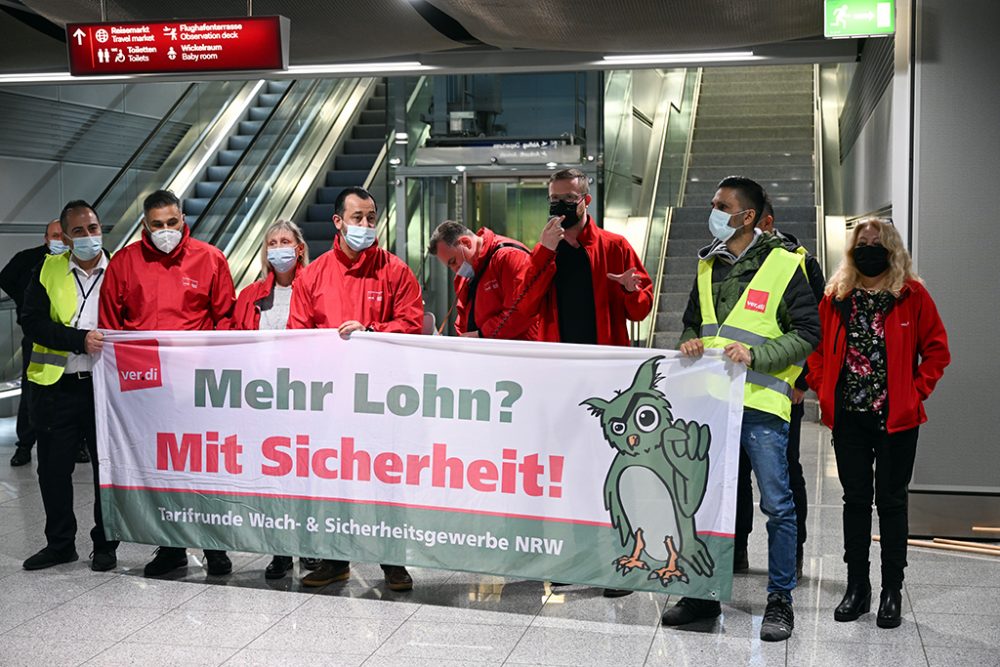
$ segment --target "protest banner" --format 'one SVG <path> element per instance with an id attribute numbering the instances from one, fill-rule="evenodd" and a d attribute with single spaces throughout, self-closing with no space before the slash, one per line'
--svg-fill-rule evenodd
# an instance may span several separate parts
<path id="1" fill-rule="evenodd" d="M 363 333 L 344 341 L 333 330 L 270 332 L 109 332 L 94 370 L 102 504 L 110 538 L 152 544 L 297 555 L 460 570 L 728 600 L 731 590 L 735 489 L 745 369 L 712 352 L 697 361 L 657 350 Z"/>

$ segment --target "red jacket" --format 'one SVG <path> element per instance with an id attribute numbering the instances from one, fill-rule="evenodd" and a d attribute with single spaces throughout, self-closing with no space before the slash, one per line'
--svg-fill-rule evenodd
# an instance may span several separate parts
<path id="1" fill-rule="evenodd" d="M 355 320 L 375 331 L 419 334 L 422 328 L 424 313 L 420 288 L 415 276 L 406 264 L 396 256 L 374 245 L 364 251 L 352 262 L 340 248 L 341 241 L 338 234 L 331 250 L 306 267 L 296 279 L 291 302 L 288 329 L 337 328 L 346 321 Z"/>
<path id="2" fill-rule="evenodd" d="M 931 296 L 919 281 L 907 281 L 884 323 L 887 370 L 888 411 L 886 429 L 889 434 L 914 428 L 927 420 L 922 402 L 928 398 L 950 361 L 946 332 Z M 822 329 L 821 345 L 808 357 L 808 384 L 819 396 L 823 422 L 833 429 L 838 400 L 838 385 L 845 358 L 847 319 L 850 313 L 843 305 L 850 301 L 838 301 L 828 294 L 820 303 L 819 310 Z"/>
<path id="3" fill-rule="evenodd" d="M 239 294 L 231 318 L 221 328 L 240 330 L 258 330 L 260 326 L 261 309 L 260 302 L 267 297 L 272 294 L 274 288 L 275 274 L 272 270 L 265 277 L 246 286 Z M 302 267 L 298 266 L 296 271 L 303 271 Z"/>
<path id="4" fill-rule="evenodd" d="M 491 337 L 507 311 L 511 308 L 530 265 L 530 254 L 526 247 L 518 241 L 496 234 L 488 228 L 482 228 L 477 233 L 483 240 L 481 249 L 474 261 L 474 269 L 478 275 L 482 271 L 476 291 L 474 313 L 477 327 L 482 337 Z M 496 336 L 501 339 L 538 340 L 538 330 L 537 317 L 527 317 L 521 308 L 513 309 Z M 457 297 L 455 329 L 459 335 L 468 331 L 468 290 L 471 280 L 455 275 L 454 284 Z M 481 264 L 490 253 L 494 254 L 484 272 Z M 497 248 L 502 244 L 514 244 L 520 248 L 511 247 Z"/>
<path id="5" fill-rule="evenodd" d="M 641 321 L 651 312 L 653 293 L 652 282 L 635 251 L 624 237 L 599 228 L 591 216 L 577 238 L 585 250 L 590 260 L 595 304 L 598 344 L 626 346 L 631 345 L 626 320 Z M 555 253 L 538 243 L 531 254 L 531 266 L 525 279 L 528 290 L 521 305 L 525 313 L 539 313 L 540 341 L 560 342 L 560 335 L 556 292 L 552 283 L 556 272 Z M 620 274 L 633 267 L 640 278 L 640 288 L 631 293 L 607 277 L 608 273 Z"/>
<path id="6" fill-rule="evenodd" d="M 182 242 L 169 254 L 164 254 L 154 246 L 148 232 L 143 231 L 141 240 L 131 244 L 113 256 L 106 271 L 100 297 L 99 326 L 104 329 L 123 330 L 211 330 L 230 316 L 234 305 L 235 289 L 226 258 L 218 248 L 190 237 L 190 229 L 184 224 Z"/>

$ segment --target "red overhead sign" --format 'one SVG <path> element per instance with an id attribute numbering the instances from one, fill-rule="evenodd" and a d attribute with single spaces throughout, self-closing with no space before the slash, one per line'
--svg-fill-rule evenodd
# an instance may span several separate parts
<path id="1" fill-rule="evenodd" d="M 266 16 L 160 22 L 139 22 L 68 24 L 66 30 L 71 75 L 101 75 L 155 73 L 176 73 L 245 70 L 274 70 L 287 68 L 289 20 L 279 16 Z"/>

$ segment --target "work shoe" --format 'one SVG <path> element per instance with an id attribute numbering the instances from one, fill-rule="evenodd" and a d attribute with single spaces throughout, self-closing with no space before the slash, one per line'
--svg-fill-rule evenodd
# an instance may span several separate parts
<path id="1" fill-rule="evenodd" d="M 405 567 L 401 566 L 387 565 L 382 565 L 386 585 L 389 590 L 400 592 L 410 591 L 413 587 L 413 582 Z"/>
<path id="2" fill-rule="evenodd" d="M 113 570 L 117 565 L 117 559 L 115 550 L 96 550 L 90 554 L 91 558 L 90 570 L 97 572 L 103 572 Z"/>
<path id="3" fill-rule="evenodd" d="M 265 569 L 265 578 L 269 580 L 274 580 L 283 578 L 293 567 L 293 558 L 289 556 L 274 556 L 272 560 Z"/>
<path id="4" fill-rule="evenodd" d="M 745 573 L 749 571 L 748 551 L 745 549 L 737 549 L 734 552 L 733 567 L 733 573 Z"/>
<path id="5" fill-rule="evenodd" d="M 888 629 L 899 627 L 901 623 L 901 590 L 883 588 L 880 597 L 880 603 L 876 619 L 877 627 Z"/>
<path id="6" fill-rule="evenodd" d="M 769 593 L 760 633 L 760 638 L 764 641 L 785 641 L 791 636 L 794 625 L 794 614 L 791 602 L 779 593 Z"/>
<path id="7" fill-rule="evenodd" d="M 672 626 L 685 625 L 701 619 L 710 619 L 718 617 L 721 613 L 721 604 L 716 601 L 705 600 L 683 597 L 672 607 L 664 612 L 661 619 L 663 625 Z"/>
<path id="8" fill-rule="evenodd" d="M 10 465 L 13 467 L 17 467 L 25 465 L 31 462 L 31 449 L 29 448 L 18 445 L 16 448 L 14 453 L 10 460 Z"/>
<path id="9" fill-rule="evenodd" d="M 603 591 L 603 597 L 608 598 L 617 598 L 627 596 L 634 592 L 631 590 L 619 589 L 605 588 Z"/>
<path id="10" fill-rule="evenodd" d="M 322 559 L 316 558 L 310 558 L 300 557 L 300 568 L 311 571 L 316 570 L 322 564 Z"/>
<path id="11" fill-rule="evenodd" d="M 160 577 L 174 570 L 187 567 L 188 563 L 186 548 L 170 547 L 157 547 L 155 554 L 154 559 L 145 565 L 143 573 L 145 577 Z"/>
<path id="12" fill-rule="evenodd" d="M 90 463 L 91 460 L 88 452 L 85 447 L 81 447 L 77 452 L 76 461 L 78 463 Z"/>
<path id="13" fill-rule="evenodd" d="M 861 615 L 870 611 L 871 590 L 870 581 L 849 581 L 845 594 L 842 600 L 835 609 L 834 616 L 835 620 L 841 622 L 848 622 L 856 620 Z"/>
<path id="14" fill-rule="evenodd" d="M 207 573 L 212 576 L 221 576 L 230 574 L 232 571 L 232 563 L 225 551 L 215 550 L 205 550 L 204 553 Z"/>
<path id="15" fill-rule="evenodd" d="M 26 570 L 36 570 L 48 568 L 57 565 L 76 561 L 79 557 L 75 549 L 68 552 L 57 552 L 46 547 L 24 561 L 22 566 Z"/>
<path id="16" fill-rule="evenodd" d="M 335 582 L 346 581 L 350 576 L 350 563 L 343 561 L 338 561 L 323 559 L 319 567 L 301 579 L 302 586 L 309 587 L 321 587 Z"/>

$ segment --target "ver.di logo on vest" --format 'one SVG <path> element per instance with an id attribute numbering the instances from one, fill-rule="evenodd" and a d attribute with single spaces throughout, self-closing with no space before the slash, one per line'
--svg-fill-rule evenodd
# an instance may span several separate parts
<path id="1" fill-rule="evenodd" d="M 745 305 L 745 309 L 761 313 L 765 312 L 769 296 L 768 292 L 761 291 L 752 289 L 748 289 Z"/>
<path id="2" fill-rule="evenodd" d="M 160 360 L 158 353 L 158 340 L 150 339 L 114 343 L 116 367 L 121 392 L 158 387 L 163 385 Z"/>

